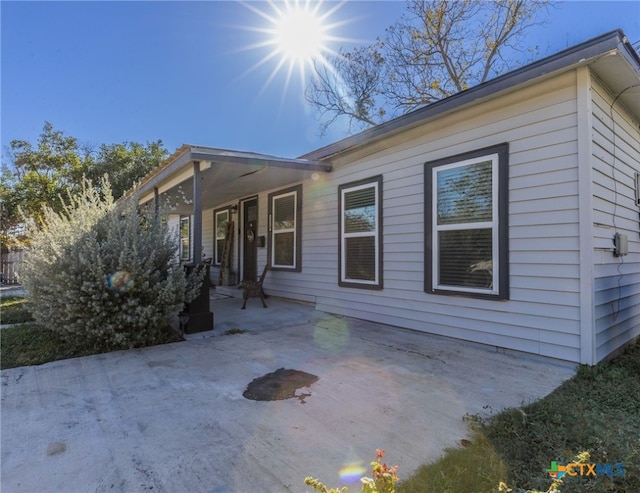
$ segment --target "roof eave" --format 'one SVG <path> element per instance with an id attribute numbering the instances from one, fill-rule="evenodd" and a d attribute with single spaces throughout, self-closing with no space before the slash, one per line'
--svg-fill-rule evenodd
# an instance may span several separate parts
<path id="1" fill-rule="evenodd" d="M 351 151 L 381 139 L 386 138 L 463 107 L 491 97 L 520 85 L 549 76 L 559 71 L 590 63 L 595 59 L 617 50 L 623 53 L 631 65 L 636 67 L 636 71 L 640 71 L 640 59 L 628 42 L 621 30 L 615 30 L 512 71 L 479 85 L 371 128 L 352 136 L 302 155 L 300 159 L 325 160 L 332 159 L 345 152 Z"/>
<path id="2" fill-rule="evenodd" d="M 147 194 L 164 181 L 168 179 L 190 162 L 206 161 L 215 162 L 245 164 L 293 169 L 310 172 L 329 172 L 333 169 L 330 164 L 310 159 L 299 158 L 295 159 L 284 158 L 254 153 L 248 153 L 203 147 L 184 144 L 178 149 L 157 168 L 145 177 L 122 198 L 124 199 L 136 192 L 142 195 Z"/>

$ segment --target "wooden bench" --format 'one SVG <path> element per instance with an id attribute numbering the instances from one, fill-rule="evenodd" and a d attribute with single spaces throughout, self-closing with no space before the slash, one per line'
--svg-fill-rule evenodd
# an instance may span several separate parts
<path id="1" fill-rule="evenodd" d="M 265 302 L 265 294 L 263 288 L 263 283 L 267 273 L 270 267 L 269 264 L 266 264 L 262 273 L 259 279 L 255 281 L 249 280 L 243 281 L 243 304 L 241 309 L 245 309 L 247 301 L 249 297 L 260 297 L 264 309 L 268 307 Z"/>

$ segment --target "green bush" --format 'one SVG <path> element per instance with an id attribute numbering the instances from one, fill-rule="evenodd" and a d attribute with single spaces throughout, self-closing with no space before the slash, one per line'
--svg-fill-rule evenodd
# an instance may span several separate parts
<path id="1" fill-rule="evenodd" d="M 31 248 L 22 271 L 22 282 L 30 294 L 30 307 L 36 321 L 45 328 L 56 331 L 71 342 L 78 339 L 113 348 L 130 348 L 153 344 L 164 334 L 172 313 L 178 311 L 197 294 L 203 279 L 202 273 L 187 278 L 176 260 L 177 238 L 169 230 L 161 214 L 142 214 L 138 209 L 138 202 L 135 196 L 121 204 L 115 204 L 106 178 L 97 190 L 90 182 L 84 182 L 82 192 L 69 198 L 63 212 L 59 214 L 48 208 L 44 210 L 44 224 L 38 229 L 30 230 Z"/>

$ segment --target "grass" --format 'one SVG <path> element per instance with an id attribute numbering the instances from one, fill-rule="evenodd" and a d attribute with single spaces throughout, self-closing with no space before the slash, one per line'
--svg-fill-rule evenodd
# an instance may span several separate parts
<path id="1" fill-rule="evenodd" d="M 398 493 L 432 493 L 461 492 L 468 493 L 497 491 L 498 484 L 506 478 L 506 465 L 501 459 L 488 439 L 479 431 L 475 431 L 473 438 L 465 448 L 447 449 L 443 457 L 435 463 L 421 466 L 412 476 L 402 481 L 397 488 Z"/>
<path id="2" fill-rule="evenodd" d="M 0 298 L 0 323 L 5 324 L 12 324 L 28 322 L 33 320 L 31 313 L 28 310 L 28 299 L 22 296 L 9 296 Z"/>
<path id="3" fill-rule="evenodd" d="M 63 359 L 94 354 L 101 352 L 98 348 L 87 348 L 77 347 L 69 344 L 55 332 L 40 327 L 33 322 L 18 325 L 0 330 L 0 341 L 1 355 L 0 368 L 4 369 L 30 365 L 36 365 Z"/>
<path id="4" fill-rule="evenodd" d="M 87 341 L 70 342 L 54 331 L 44 328 L 33 322 L 31 316 L 26 309 L 27 302 L 24 297 L 9 297 L 1 299 L 2 322 L 15 324 L 14 326 L 5 328 L 0 330 L 0 370 L 22 366 L 43 364 L 48 362 L 76 357 L 98 354 L 120 349 L 92 344 Z M 180 341 L 181 337 L 168 328 L 157 343 L 159 344 Z M 10 312 L 12 322 L 7 322 L 5 317 Z"/>
<path id="5" fill-rule="evenodd" d="M 562 493 L 603 492 L 636 493 L 640 491 L 640 344 L 637 340 L 621 355 L 609 362 L 605 362 L 593 367 L 580 367 L 576 375 L 546 397 L 522 408 L 506 410 L 483 422 L 477 422 L 474 427 L 476 434 L 469 447 L 447 451 L 438 462 L 423 466 L 398 486 L 398 493 L 437 492 L 496 492 L 500 481 L 505 481 L 514 491 L 539 490 L 546 491 L 552 481 L 546 472 L 553 460 L 562 465 L 569 464 L 580 451 L 590 452 L 590 464 L 624 463 L 625 476 L 571 477 L 564 480 L 561 489 Z"/>

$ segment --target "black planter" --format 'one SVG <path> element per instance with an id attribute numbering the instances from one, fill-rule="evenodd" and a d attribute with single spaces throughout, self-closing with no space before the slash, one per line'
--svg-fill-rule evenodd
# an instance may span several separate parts
<path id="1" fill-rule="evenodd" d="M 184 312 L 188 313 L 188 319 L 183 328 L 184 332 L 188 334 L 200 332 L 209 330 L 213 330 L 214 313 L 210 312 L 209 287 L 209 276 L 210 264 L 184 264 L 185 275 L 189 275 L 196 269 L 206 269 L 205 276 L 199 293 L 194 300 L 189 303 L 185 304 Z"/>

